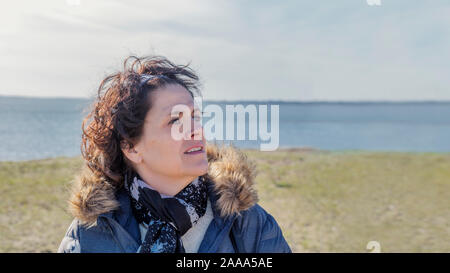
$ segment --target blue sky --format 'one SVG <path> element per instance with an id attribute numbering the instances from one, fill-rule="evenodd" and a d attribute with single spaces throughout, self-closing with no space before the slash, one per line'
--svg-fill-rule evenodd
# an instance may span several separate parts
<path id="1" fill-rule="evenodd" d="M 94 95 L 102 77 L 120 68 L 124 57 L 131 54 L 142 55 L 155 54 L 164 55 L 178 64 L 190 63 L 200 76 L 203 86 L 202 91 L 205 99 L 220 100 L 296 100 L 300 101 L 321 100 L 338 101 L 375 100 L 450 100 L 450 1 L 431 0 L 427 1 L 381 0 L 381 6 L 369 6 L 365 0 L 278 1 L 209 1 L 113 1 L 79 0 L 49 1 L 10 1 L 2 6 L 0 13 L 0 73 L 2 81 L 1 95 L 76 97 L 88 97 Z"/>

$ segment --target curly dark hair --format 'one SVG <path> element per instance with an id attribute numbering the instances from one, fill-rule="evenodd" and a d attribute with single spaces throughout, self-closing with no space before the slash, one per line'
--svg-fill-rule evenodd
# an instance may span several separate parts
<path id="1" fill-rule="evenodd" d="M 175 65 L 166 58 L 161 56 L 148 56 L 144 57 L 128 56 L 123 63 L 123 70 L 108 76 L 102 80 L 97 92 L 97 97 L 92 105 L 89 113 L 82 122 L 82 133 L 81 154 L 85 161 L 85 167 L 81 176 L 99 182 L 108 184 L 115 190 L 123 184 L 124 174 L 132 169 L 131 163 L 124 155 L 121 149 L 124 145 L 131 148 L 138 142 L 142 134 L 145 117 L 152 106 L 149 95 L 152 91 L 169 84 L 178 84 L 186 88 L 192 96 L 201 95 L 199 89 L 199 79 L 195 72 L 188 65 Z M 142 75 L 157 75 L 161 77 L 154 77 L 141 84 Z"/>

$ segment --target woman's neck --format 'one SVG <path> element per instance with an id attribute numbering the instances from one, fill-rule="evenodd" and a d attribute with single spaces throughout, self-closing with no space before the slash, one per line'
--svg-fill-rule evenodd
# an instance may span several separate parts
<path id="1" fill-rule="evenodd" d="M 161 194 L 172 197 L 178 193 L 183 189 L 190 183 L 195 180 L 197 176 L 172 177 L 170 177 L 163 175 L 154 174 L 146 172 L 138 172 L 140 178 L 153 189 L 157 191 Z"/>

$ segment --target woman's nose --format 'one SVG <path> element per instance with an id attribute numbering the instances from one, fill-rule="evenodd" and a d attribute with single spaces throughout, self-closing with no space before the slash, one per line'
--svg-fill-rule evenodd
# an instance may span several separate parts
<path id="1" fill-rule="evenodd" d="M 192 130 L 191 134 L 191 138 L 195 140 L 201 140 L 203 136 L 203 128 L 201 122 L 196 120 L 193 120 L 191 126 Z"/>

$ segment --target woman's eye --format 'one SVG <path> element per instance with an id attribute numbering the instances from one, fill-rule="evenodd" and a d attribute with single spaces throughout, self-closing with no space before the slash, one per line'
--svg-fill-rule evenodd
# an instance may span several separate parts
<path id="1" fill-rule="evenodd" d="M 196 121 L 200 121 L 202 120 L 202 116 L 204 112 L 199 113 L 201 114 L 197 114 L 192 116 Z M 178 117 L 176 118 L 175 118 L 170 121 L 169 120 L 169 125 L 174 124 L 174 123 L 179 121 L 181 119 Z"/>
<path id="2" fill-rule="evenodd" d="M 170 124 L 172 124 L 179 120 L 179 118 L 174 118 L 176 119 L 172 119 L 169 123 Z"/>

